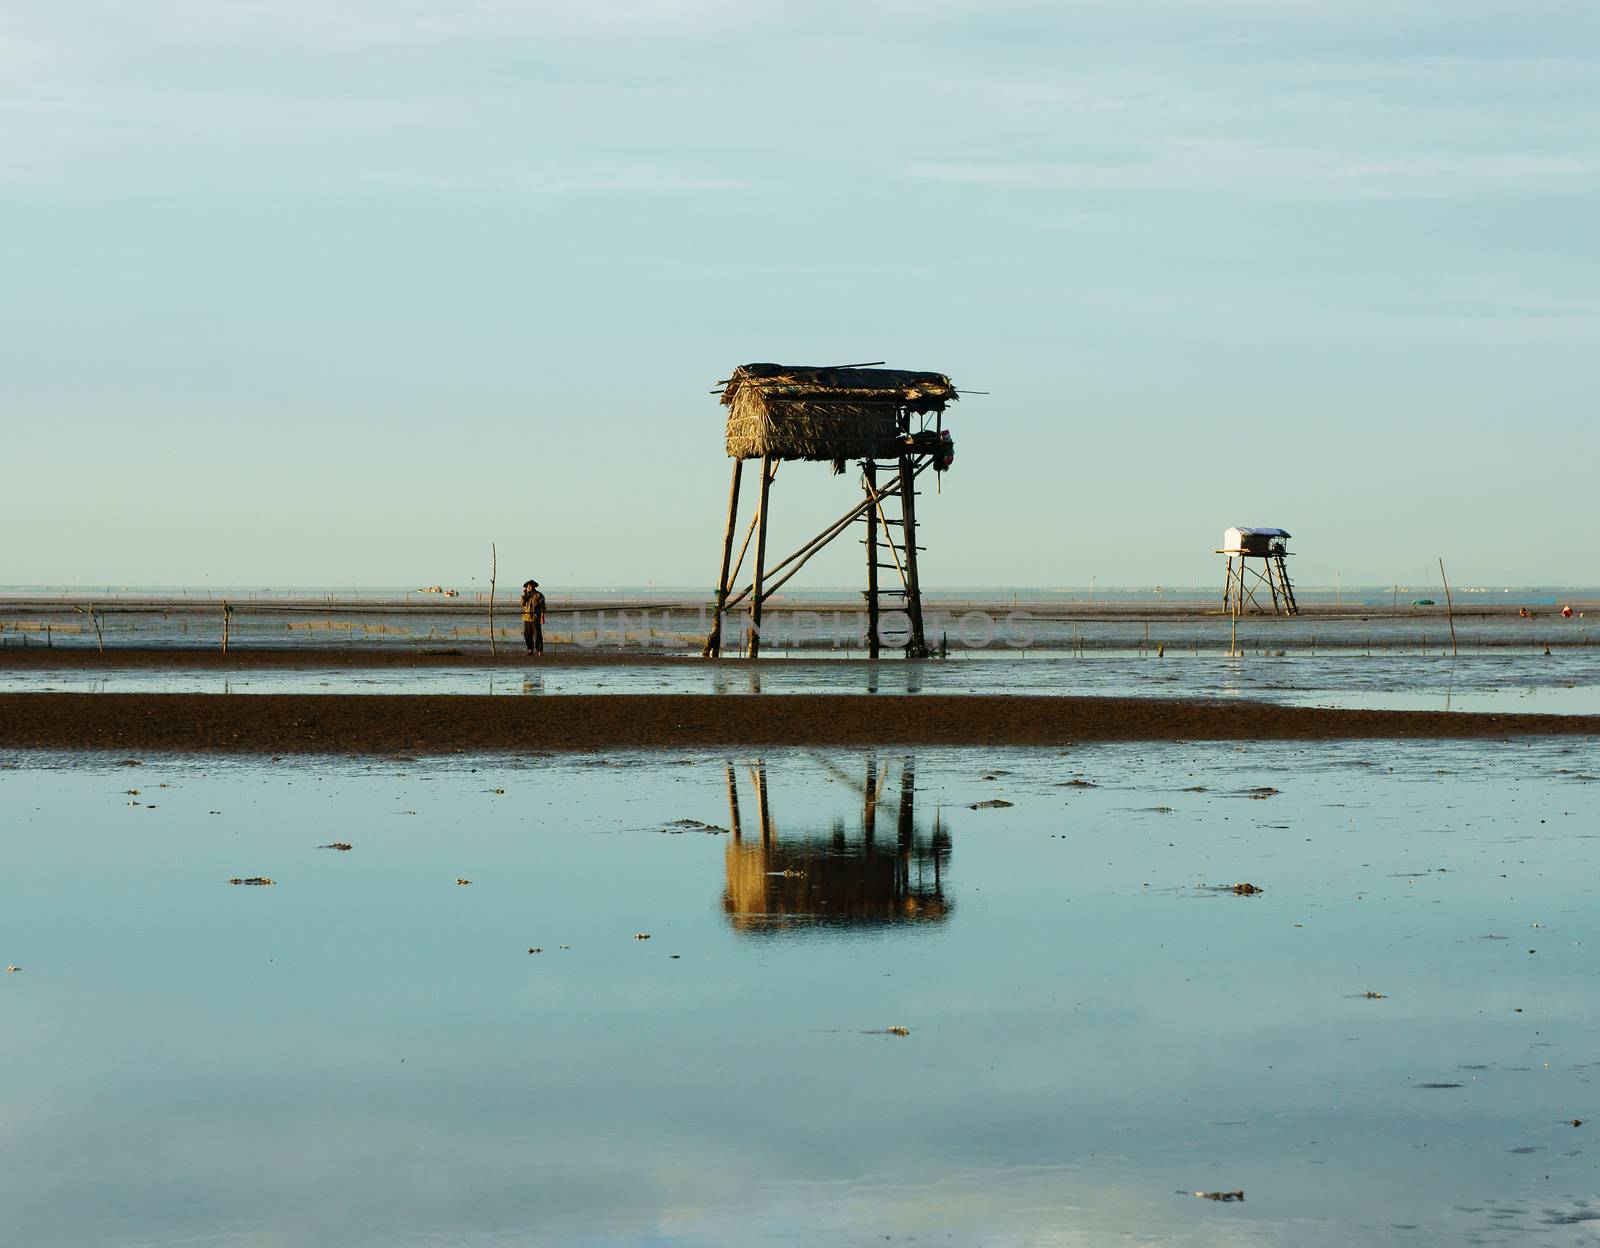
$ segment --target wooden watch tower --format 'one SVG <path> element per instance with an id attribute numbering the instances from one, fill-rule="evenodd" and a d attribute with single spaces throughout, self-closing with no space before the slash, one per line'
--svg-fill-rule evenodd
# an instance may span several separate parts
<path id="1" fill-rule="evenodd" d="M 762 607 L 811 557 L 858 522 L 865 524 L 867 586 L 864 592 L 870 657 L 880 656 L 879 622 L 883 610 L 904 612 L 909 622 L 906 657 L 927 657 L 918 574 L 915 503 L 917 479 L 928 467 L 943 473 L 953 461 L 954 445 L 942 422 L 945 407 L 959 397 L 949 378 L 940 373 L 893 370 L 867 365 L 820 367 L 753 363 L 740 366 L 721 385 L 721 403 L 727 408 L 726 449 L 734 464 L 713 621 L 702 652 L 705 657 L 721 657 L 723 617 L 744 602 L 749 605 L 748 658 L 760 657 Z M 831 462 L 837 475 L 852 461 L 859 465 L 863 500 L 778 564 L 768 566 L 766 543 L 770 489 L 780 463 L 789 460 Z M 760 475 L 756 508 L 735 559 L 742 470 L 745 460 L 758 460 Z M 752 579 L 735 590 L 753 536 L 755 545 Z"/>

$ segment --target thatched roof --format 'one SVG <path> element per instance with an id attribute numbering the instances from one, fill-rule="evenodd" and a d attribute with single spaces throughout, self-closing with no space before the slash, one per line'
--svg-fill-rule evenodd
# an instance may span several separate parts
<path id="1" fill-rule="evenodd" d="M 824 460 L 862 458 L 889 453 L 896 439 L 905 433 L 905 414 L 939 412 L 959 397 L 949 378 L 943 374 L 867 367 L 819 367 L 753 363 L 740 366 L 723 384 L 721 402 L 729 408 L 726 435 L 730 457 Z"/>

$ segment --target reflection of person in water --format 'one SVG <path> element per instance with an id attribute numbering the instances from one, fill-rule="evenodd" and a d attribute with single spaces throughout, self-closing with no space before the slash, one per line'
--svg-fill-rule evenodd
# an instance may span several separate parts
<path id="1" fill-rule="evenodd" d="M 814 925 L 882 925 L 943 920 L 953 907 L 942 889 L 951 851 L 950 838 L 937 815 L 931 830 L 919 830 L 914 819 L 914 766 L 909 758 L 902 762 L 894 832 L 879 839 L 876 811 L 889 779 L 889 768 L 879 772 L 875 760 L 869 758 L 864 795 L 859 835 L 850 835 L 842 818 L 835 818 L 827 833 L 778 833 L 768 808 L 765 766 L 752 769 L 757 803 L 758 835 L 747 835 L 741 823 L 736 772 L 728 766 L 731 835 L 725 855 L 726 879 L 723 906 L 736 930 L 751 931 Z"/>

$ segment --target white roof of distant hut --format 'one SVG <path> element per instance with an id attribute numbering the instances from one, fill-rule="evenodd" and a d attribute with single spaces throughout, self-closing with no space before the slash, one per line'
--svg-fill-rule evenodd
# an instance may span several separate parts
<path id="1" fill-rule="evenodd" d="M 1220 553 L 1265 553 L 1268 548 L 1275 545 L 1280 547 L 1292 536 L 1285 529 L 1269 527 L 1235 526 L 1225 530 Z"/>

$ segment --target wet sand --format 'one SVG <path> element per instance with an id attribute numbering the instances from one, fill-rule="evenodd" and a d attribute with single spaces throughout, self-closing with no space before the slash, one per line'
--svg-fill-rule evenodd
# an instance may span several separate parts
<path id="1" fill-rule="evenodd" d="M 1600 716 L 1321 709 L 1255 702 L 1000 695 L 920 695 L 910 698 L 863 695 L 576 695 L 510 698 L 487 695 L 399 695 L 0 693 L 0 748 L 260 754 L 428 754 L 713 747 L 940 746 L 1065 746 L 1084 741 L 1192 740 L 1487 739 L 1540 735 L 1600 736 Z"/>

